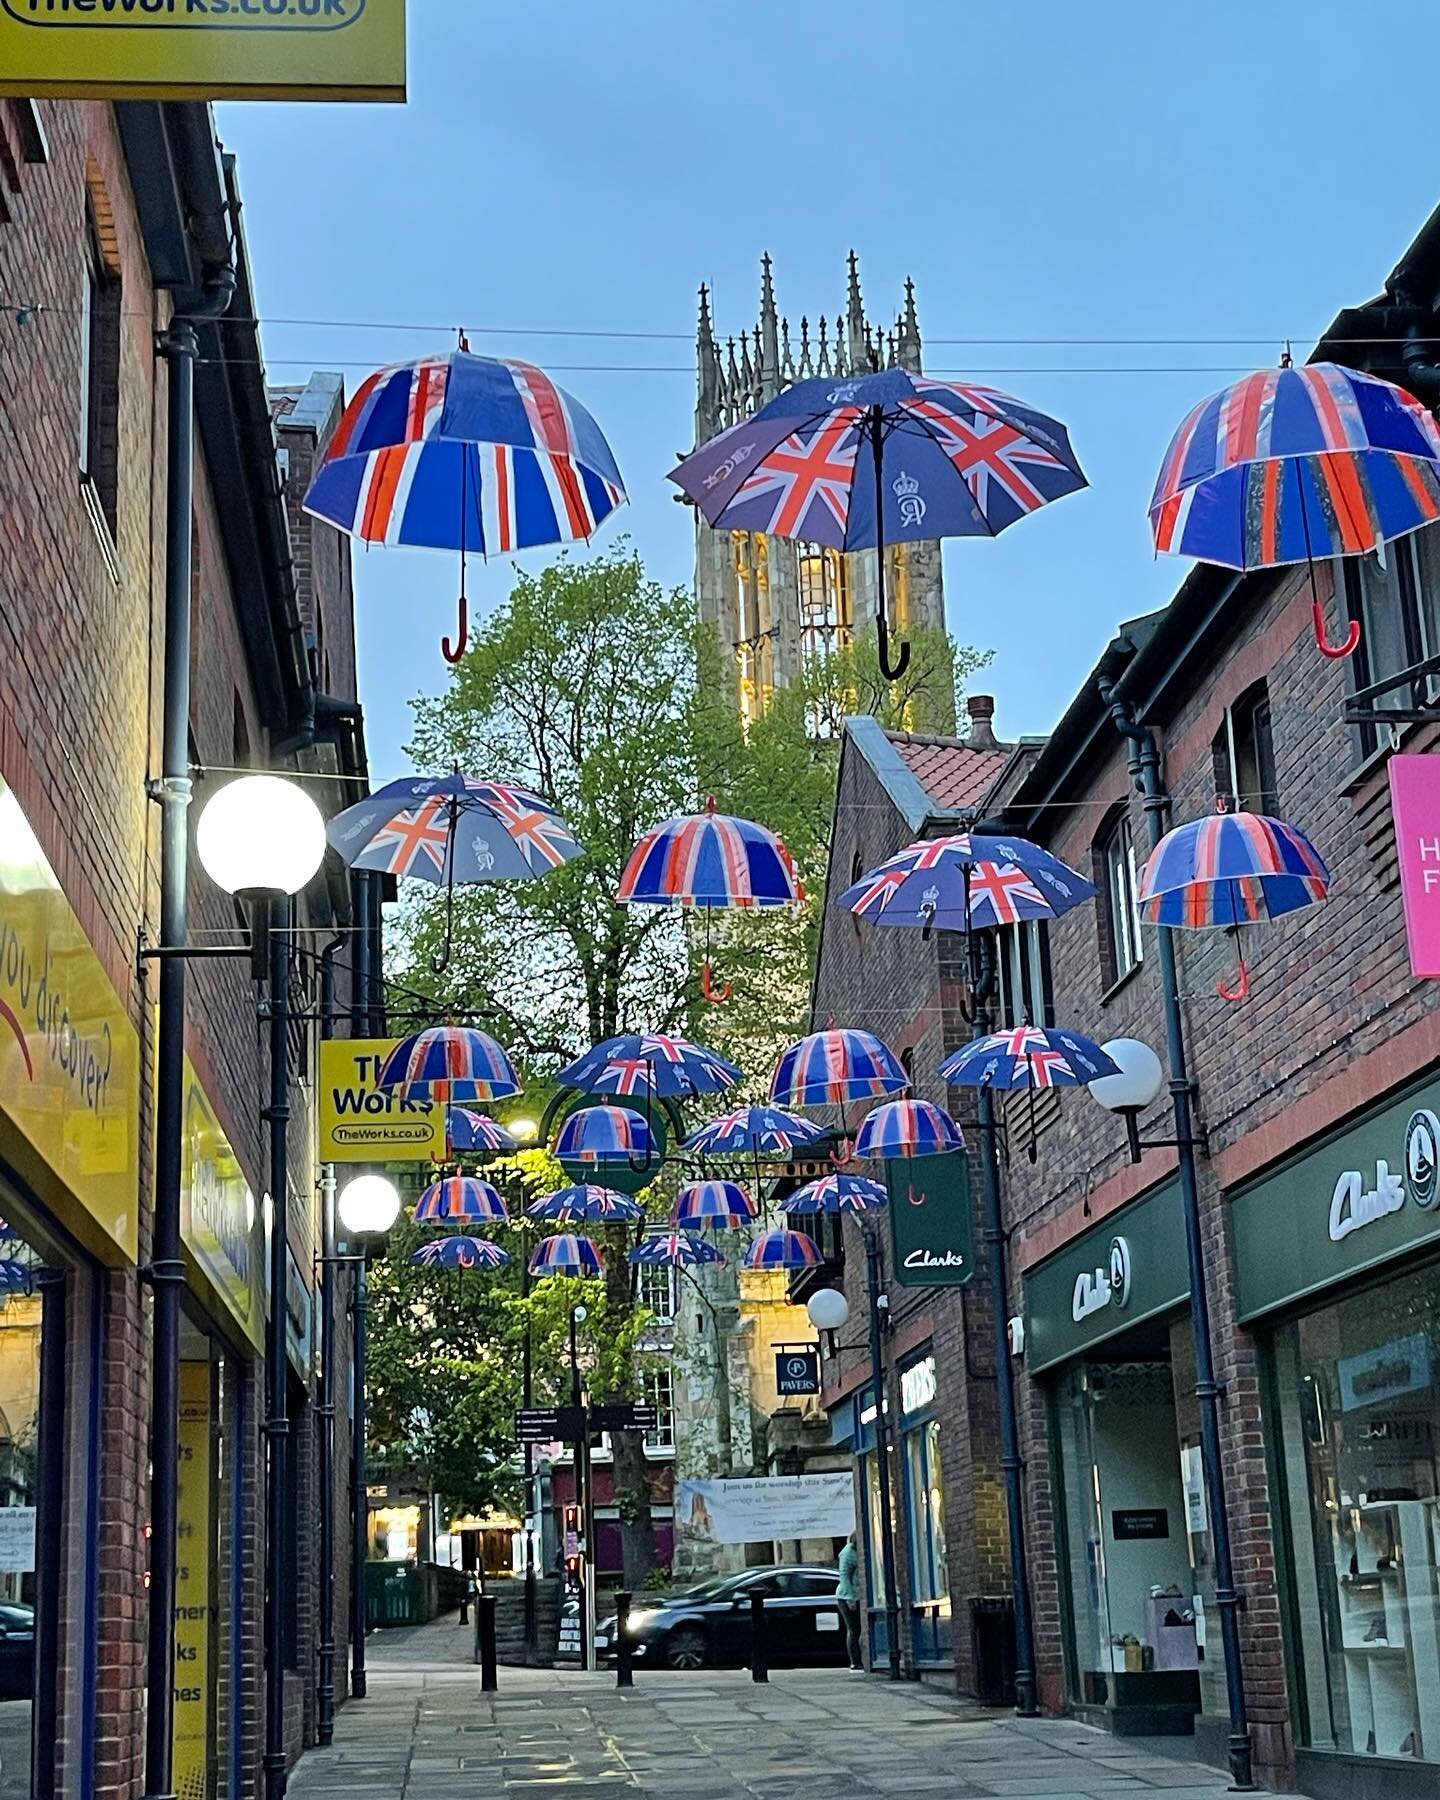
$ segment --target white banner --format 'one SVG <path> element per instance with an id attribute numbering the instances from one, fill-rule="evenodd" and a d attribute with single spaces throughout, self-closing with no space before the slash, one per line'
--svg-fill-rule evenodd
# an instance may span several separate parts
<path id="1" fill-rule="evenodd" d="M 722 1543 L 765 1543 L 777 1539 L 843 1537 L 855 1528 L 853 1477 L 848 1471 L 803 1476 L 742 1479 L 682 1480 L 678 1483 L 675 1518 L 677 1531 L 694 1540 Z"/>

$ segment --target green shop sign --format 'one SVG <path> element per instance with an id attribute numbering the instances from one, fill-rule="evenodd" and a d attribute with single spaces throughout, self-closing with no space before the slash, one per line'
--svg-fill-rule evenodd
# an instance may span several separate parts
<path id="1" fill-rule="evenodd" d="M 1297 1301 L 1419 1248 L 1440 1248 L 1440 1083 L 1430 1082 L 1287 1163 L 1269 1177 L 1234 1195 L 1231 1219 L 1237 1269 L 1238 1312 L 1242 1321 Z"/>
<path id="2" fill-rule="evenodd" d="M 1090 1350 L 1110 1338 L 1187 1301 L 1190 1292 L 1183 1209 L 1178 1181 L 1172 1181 L 1081 1235 L 1025 1276 L 1026 1359 L 1032 1374 Z"/>
<path id="3" fill-rule="evenodd" d="M 968 1156 L 962 1151 L 940 1155 L 887 1161 L 886 1167 L 894 1280 L 901 1286 L 932 1288 L 965 1286 L 974 1274 L 973 1240 Z"/>

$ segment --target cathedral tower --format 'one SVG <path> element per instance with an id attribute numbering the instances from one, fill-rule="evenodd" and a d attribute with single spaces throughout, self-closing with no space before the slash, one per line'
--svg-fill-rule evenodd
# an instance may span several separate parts
<path id="1" fill-rule="evenodd" d="M 751 532 L 716 531 L 697 514 L 696 595 L 702 618 L 714 628 L 724 649 L 733 651 L 738 704 L 747 720 L 763 713 L 770 693 L 796 678 L 806 660 L 844 646 L 875 614 L 875 552 L 847 554 Z M 865 313 L 856 254 L 849 254 L 845 313 L 801 318 L 796 335 L 777 309 L 770 256 L 762 257 L 759 318 L 753 329 L 721 341 L 715 332 L 708 289 L 701 287 L 697 350 L 698 394 L 695 425 L 696 446 L 755 411 L 793 382 L 815 376 L 840 376 L 896 366 L 921 371 L 921 344 L 913 282 L 906 280 L 904 305 L 892 325 L 872 324 Z M 895 546 L 887 551 L 887 602 L 893 630 L 899 635 L 914 627 L 944 627 L 943 582 L 939 542 Z"/>

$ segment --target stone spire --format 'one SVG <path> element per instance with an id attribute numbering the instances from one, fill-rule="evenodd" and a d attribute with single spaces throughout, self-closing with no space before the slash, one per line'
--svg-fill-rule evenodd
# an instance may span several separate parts
<path id="1" fill-rule="evenodd" d="M 921 369 L 921 339 L 916 308 L 914 281 L 907 277 L 905 284 L 905 306 L 899 324 L 898 349 L 898 359 L 901 366 L 916 373 Z"/>
<path id="2" fill-rule="evenodd" d="M 718 349 L 713 332 L 707 285 L 702 284 L 699 291 L 700 306 L 697 339 L 698 396 L 696 418 L 696 443 L 702 443 L 714 431 L 720 416 L 721 390 L 721 372 Z"/>
<path id="3" fill-rule="evenodd" d="M 761 307 L 759 329 L 759 368 L 761 405 L 780 392 L 781 364 L 778 316 L 772 276 L 772 261 L 767 251 L 762 257 Z"/>
<path id="4" fill-rule="evenodd" d="M 853 371 L 864 370 L 868 365 L 868 335 L 858 269 L 858 256 L 852 248 L 848 257 L 848 286 L 844 338 L 837 332 L 837 347 L 842 340 L 846 347 L 848 368 Z"/>

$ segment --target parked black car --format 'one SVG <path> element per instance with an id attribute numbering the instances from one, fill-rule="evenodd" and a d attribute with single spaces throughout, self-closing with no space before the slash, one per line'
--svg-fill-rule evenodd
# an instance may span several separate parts
<path id="1" fill-rule="evenodd" d="M 31 1606 L 16 1602 L 2 1602 L 0 1606 L 0 1700 L 30 1699 L 34 1690 L 35 1668 L 34 1610 Z"/>
<path id="2" fill-rule="evenodd" d="M 844 1627 L 836 1600 L 839 1576 L 834 1568 L 794 1565 L 750 1568 L 737 1574 L 713 1578 L 679 1594 L 665 1597 L 637 1595 L 629 1616 L 629 1637 L 635 1662 L 677 1669 L 746 1665 L 751 1642 L 751 1595 L 764 1593 L 768 1661 L 776 1665 L 813 1666 L 847 1662 Z M 596 1652 L 606 1659 L 615 1655 L 616 1619 L 613 1614 L 596 1625 Z"/>

